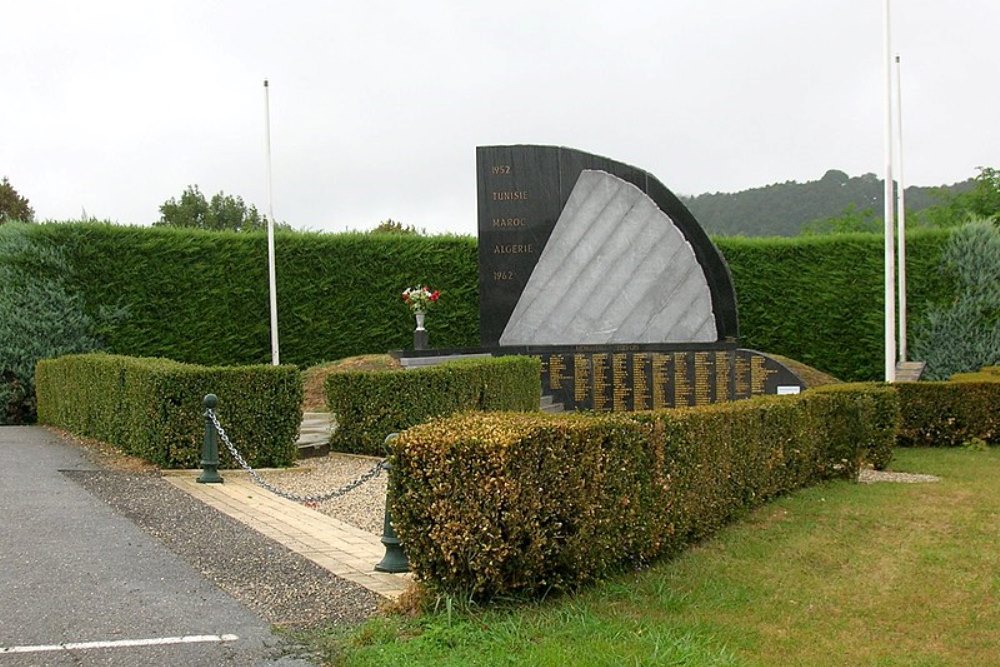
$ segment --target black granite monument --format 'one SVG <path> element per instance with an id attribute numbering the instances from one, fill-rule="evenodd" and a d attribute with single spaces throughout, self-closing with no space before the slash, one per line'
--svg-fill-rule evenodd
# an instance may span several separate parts
<path id="1" fill-rule="evenodd" d="M 481 147 L 477 148 L 481 351 L 495 355 L 526 354 L 538 357 L 542 364 L 542 391 L 571 410 L 626 411 L 709 404 L 765 394 L 797 393 L 804 385 L 788 368 L 764 354 L 739 348 L 736 299 L 730 272 L 721 254 L 682 203 L 649 172 L 612 160 L 567 148 L 529 145 Z M 404 355 L 428 356 L 429 351 Z"/>

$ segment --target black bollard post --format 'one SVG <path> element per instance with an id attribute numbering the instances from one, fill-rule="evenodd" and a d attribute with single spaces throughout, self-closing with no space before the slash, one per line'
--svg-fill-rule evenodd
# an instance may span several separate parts
<path id="1" fill-rule="evenodd" d="M 205 418 L 205 437 L 201 454 L 202 474 L 195 480 L 199 483 L 224 483 L 223 477 L 218 473 L 219 459 L 216 429 L 209 412 L 217 406 L 217 397 L 213 394 L 207 394 L 203 400 L 203 404 L 206 409 L 204 414 Z"/>
<path id="2" fill-rule="evenodd" d="M 384 526 L 381 540 L 386 550 L 384 557 L 375 567 L 376 571 L 392 573 L 401 573 L 410 571 L 407 558 L 398 538 L 396 537 L 392 523 L 389 505 L 388 493 L 387 493 L 384 517 Z M 388 456 L 391 441 L 399 436 L 396 432 L 386 437 L 384 445 Z M 387 460 L 384 466 L 387 476 L 391 468 Z"/>

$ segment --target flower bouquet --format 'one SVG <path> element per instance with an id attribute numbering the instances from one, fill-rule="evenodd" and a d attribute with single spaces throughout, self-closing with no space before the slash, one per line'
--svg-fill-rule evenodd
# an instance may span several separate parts
<path id="1" fill-rule="evenodd" d="M 409 307 L 413 313 L 423 313 L 427 311 L 431 305 L 437 302 L 440 297 L 440 292 L 436 290 L 433 291 L 425 286 L 408 288 L 402 292 L 402 299 Z"/>

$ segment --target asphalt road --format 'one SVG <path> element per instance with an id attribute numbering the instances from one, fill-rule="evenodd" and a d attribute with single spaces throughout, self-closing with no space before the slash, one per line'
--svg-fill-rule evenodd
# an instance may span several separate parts
<path id="1" fill-rule="evenodd" d="M 307 661 L 284 654 L 290 649 L 263 619 L 221 589 L 154 538 L 60 471 L 96 470 L 78 451 L 40 427 L 0 427 L 0 667 L 32 665 L 213 665 L 309 665 Z M 80 647 L 69 650 L 52 648 L 55 644 L 108 642 L 107 647 Z M 167 642 L 162 644 L 120 645 L 133 639 Z M 198 638 L 188 643 L 169 643 L 181 637 Z"/>

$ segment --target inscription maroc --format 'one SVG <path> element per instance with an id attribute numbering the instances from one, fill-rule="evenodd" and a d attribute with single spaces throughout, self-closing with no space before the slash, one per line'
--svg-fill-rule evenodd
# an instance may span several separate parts
<path id="1" fill-rule="evenodd" d="M 519 190 L 513 191 L 492 191 L 492 201 L 522 201 L 530 199 L 527 191 Z"/>
<path id="2" fill-rule="evenodd" d="M 516 217 L 511 217 L 507 218 L 492 218 L 492 227 L 500 229 L 507 228 L 516 228 L 526 226 L 526 221 L 524 218 Z"/>
<path id="3" fill-rule="evenodd" d="M 494 254 L 530 254 L 534 253 L 534 244 L 496 244 L 494 247 Z"/>

